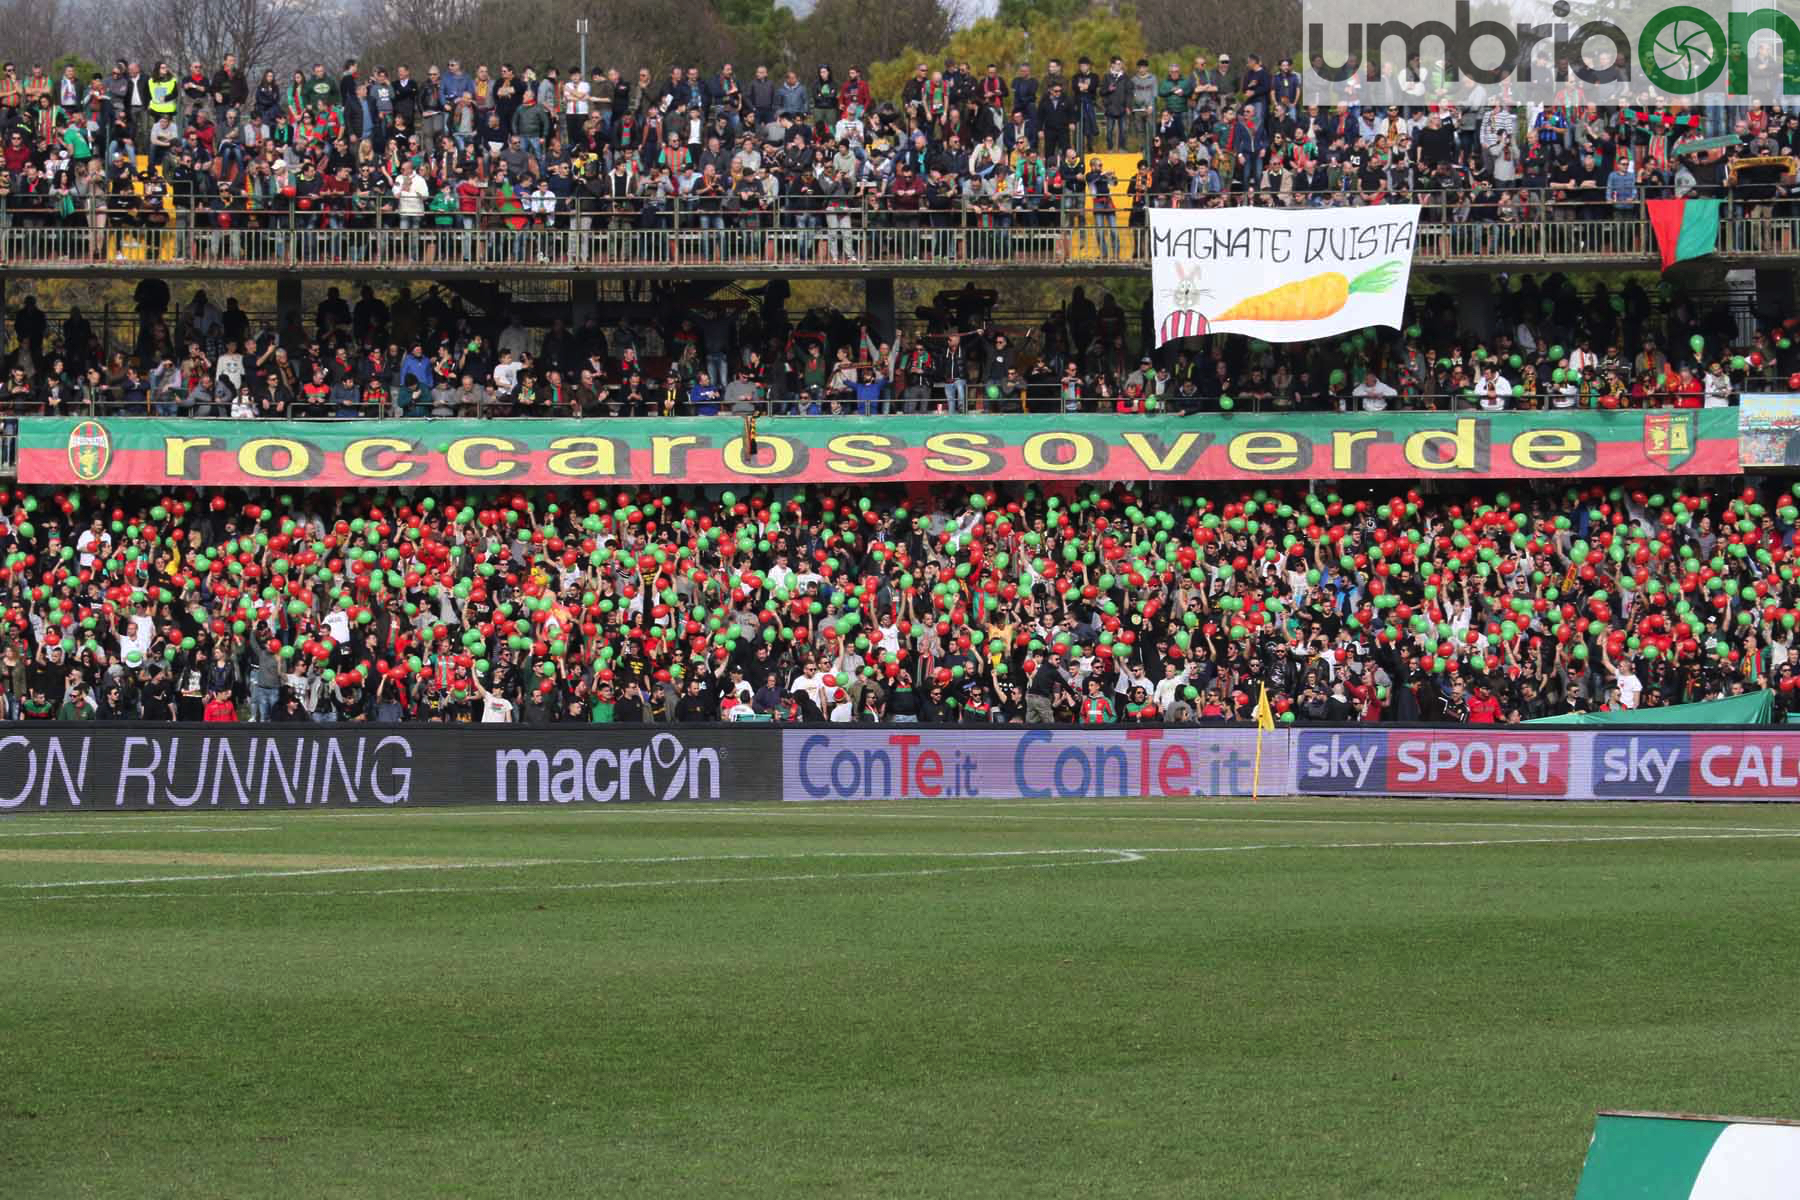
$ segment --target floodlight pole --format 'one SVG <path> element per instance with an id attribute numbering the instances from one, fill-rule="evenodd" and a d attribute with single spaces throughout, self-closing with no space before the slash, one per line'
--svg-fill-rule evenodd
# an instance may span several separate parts
<path id="1" fill-rule="evenodd" d="M 575 23 L 575 30 L 579 36 L 580 52 L 580 71 L 583 78 L 587 76 L 588 71 L 587 66 L 586 41 L 589 30 L 589 18 L 578 18 Z"/>

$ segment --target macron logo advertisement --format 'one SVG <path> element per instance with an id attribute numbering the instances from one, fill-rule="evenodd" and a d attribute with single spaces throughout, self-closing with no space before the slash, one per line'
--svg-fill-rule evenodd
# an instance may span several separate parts
<path id="1" fill-rule="evenodd" d="M 915 726 L 835 730 L 788 730 L 783 732 L 784 797 L 790 801 L 987 798 L 1058 799 L 1125 797 L 1248 797 L 1254 793 L 1255 730 L 1145 727 L 1128 729 L 940 728 Z M 1273 732 L 1264 736 L 1261 790 L 1267 796 L 1287 791 L 1287 739 Z"/>

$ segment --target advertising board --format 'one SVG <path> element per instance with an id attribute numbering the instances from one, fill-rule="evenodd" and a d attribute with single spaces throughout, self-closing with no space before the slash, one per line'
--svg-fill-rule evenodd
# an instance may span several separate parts
<path id="1" fill-rule="evenodd" d="M 1213 727 L 1062 728 L 901 726 L 876 728 L 794 729 L 782 731 L 783 798 L 790 801 L 964 798 L 1017 799 L 1066 799 L 1124 797 L 1248 797 L 1253 794 L 1256 734 L 1253 729 Z M 1260 793 L 1283 794 L 1288 784 L 1285 735 L 1265 733 Z"/>
<path id="2" fill-rule="evenodd" d="M 750 800 L 773 800 L 780 797 L 779 778 L 755 765 L 772 747 L 753 731 L 709 726 L 679 728 L 578 726 L 538 730 L 497 726 L 244 726 L 239 727 L 56 725 L 0 729 L 0 813 L 23 811 L 384 807 L 466 804 L 546 804 Z"/>

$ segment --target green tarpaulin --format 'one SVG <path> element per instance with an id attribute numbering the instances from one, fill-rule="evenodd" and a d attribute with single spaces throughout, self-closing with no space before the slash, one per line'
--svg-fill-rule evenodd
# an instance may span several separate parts
<path id="1" fill-rule="evenodd" d="M 1770 690 L 1762 690 L 1737 697 L 1696 703 L 1604 713 L 1574 713 L 1540 719 L 1527 723 L 1590 726 L 1642 725 L 1724 725 L 1765 724 L 1771 721 L 1774 693 Z"/>

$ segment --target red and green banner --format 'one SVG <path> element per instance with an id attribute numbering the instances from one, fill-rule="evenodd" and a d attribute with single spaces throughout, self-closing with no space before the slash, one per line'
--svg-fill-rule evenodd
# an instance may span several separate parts
<path id="1" fill-rule="evenodd" d="M 1662 268 L 1665 272 L 1676 262 L 1702 257 L 1716 251 L 1720 222 L 1721 201 L 1716 199 L 1654 199 L 1646 202 L 1648 216 L 1660 251 Z"/>
<path id="2" fill-rule="evenodd" d="M 717 484 L 1007 480 L 1135 481 L 1396 478 L 1500 479 L 1739 474 L 1737 414 L 1722 409 L 1601 412 L 1157 415 L 770 417 L 759 419 L 753 453 L 741 419 L 443 420 L 249 421 L 145 418 L 90 419 L 26 418 L 19 420 L 18 478 L 27 484 L 369 487 L 403 485 Z"/>

